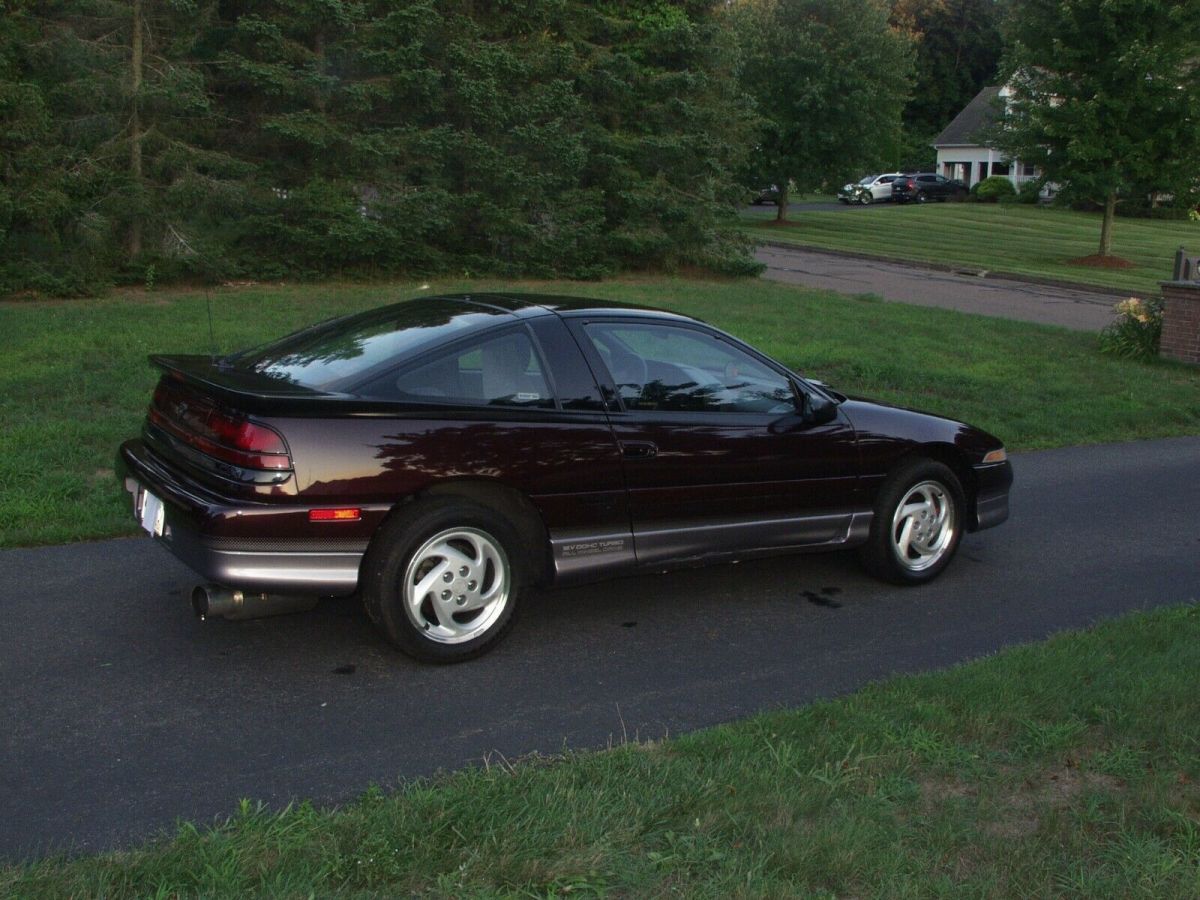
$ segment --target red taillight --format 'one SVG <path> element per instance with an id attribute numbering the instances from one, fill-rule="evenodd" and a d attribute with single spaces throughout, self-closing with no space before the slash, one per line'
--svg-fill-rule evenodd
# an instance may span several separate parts
<path id="1" fill-rule="evenodd" d="M 240 415 L 220 408 L 210 399 L 181 389 L 164 381 L 157 386 L 148 415 L 150 422 L 176 438 L 208 455 L 244 468 L 287 470 L 293 465 L 282 435 L 267 426 L 252 422 Z"/>
<path id="2" fill-rule="evenodd" d="M 270 454 L 286 454 L 286 448 L 280 435 L 271 429 L 245 420 L 236 418 L 214 411 L 209 415 L 208 424 L 220 442 L 243 451 Z"/>
<path id="3" fill-rule="evenodd" d="M 308 516 L 310 522 L 355 522 L 361 520 L 361 508 L 330 508 L 328 509 L 310 509 Z"/>

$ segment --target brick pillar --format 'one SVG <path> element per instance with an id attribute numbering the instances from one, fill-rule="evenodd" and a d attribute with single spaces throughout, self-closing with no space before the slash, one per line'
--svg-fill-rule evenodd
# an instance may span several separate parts
<path id="1" fill-rule="evenodd" d="M 1164 300 L 1163 325 L 1160 346 L 1160 356 L 1200 365 L 1200 282 L 1175 281 L 1160 283 Z"/>

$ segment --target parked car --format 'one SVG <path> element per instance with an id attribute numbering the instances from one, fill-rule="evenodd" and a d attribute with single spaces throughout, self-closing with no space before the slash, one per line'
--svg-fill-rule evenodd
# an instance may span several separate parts
<path id="1" fill-rule="evenodd" d="M 779 189 L 777 185 L 771 184 L 764 187 L 759 188 L 754 191 L 753 205 L 770 204 L 778 204 L 780 195 Z"/>
<path id="2" fill-rule="evenodd" d="M 866 205 L 875 202 L 886 201 L 892 199 L 892 184 L 895 179 L 901 177 L 899 173 L 887 173 L 866 176 L 856 183 L 847 183 L 838 193 L 838 200 L 843 203 L 855 203 Z"/>
<path id="3" fill-rule="evenodd" d="M 905 175 L 896 179 L 892 184 L 893 198 L 897 203 L 904 203 L 910 200 L 920 203 L 924 203 L 931 199 L 942 203 L 949 199 L 963 199 L 970 193 L 968 187 L 961 181 L 948 179 L 943 176 L 932 173 L 920 173 L 913 175 Z"/>
<path id="4" fill-rule="evenodd" d="M 206 581 L 191 593 L 196 614 L 246 618 L 313 605 L 315 597 L 360 594 L 370 616 L 397 647 L 422 660 L 461 661 L 492 647 L 508 629 L 525 589 L 718 560 L 746 559 L 773 553 L 858 547 L 868 570 L 898 585 L 927 583 L 948 565 L 964 532 L 994 526 L 1007 519 L 1011 470 L 1002 442 L 979 429 L 937 416 L 851 398 L 790 370 L 732 336 L 684 315 L 596 300 L 531 295 L 481 294 L 415 299 L 318 324 L 265 346 L 226 356 L 152 356 L 161 373 L 140 437 L 122 444 L 117 462 L 137 522 Z"/>

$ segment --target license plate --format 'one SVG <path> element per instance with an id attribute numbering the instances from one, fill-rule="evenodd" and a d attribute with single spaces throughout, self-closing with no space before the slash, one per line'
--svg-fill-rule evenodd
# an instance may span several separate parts
<path id="1" fill-rule="evenodd" d="M 146 490 L 143 495 L 140 522 L 143 529 L 154 536 L 161 537 L 164 529 L 164 512 L 163 501 Z"/>

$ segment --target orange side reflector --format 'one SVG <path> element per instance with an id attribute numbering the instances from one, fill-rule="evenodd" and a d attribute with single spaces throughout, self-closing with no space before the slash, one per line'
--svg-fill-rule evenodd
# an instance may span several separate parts
<path id="1" fill-rule="evenodd" d="M 348 521 L 361 521 L 361 508 L 336 508 L 334 509 L 313 509 L 309 511 L 309 522 Z"/>

